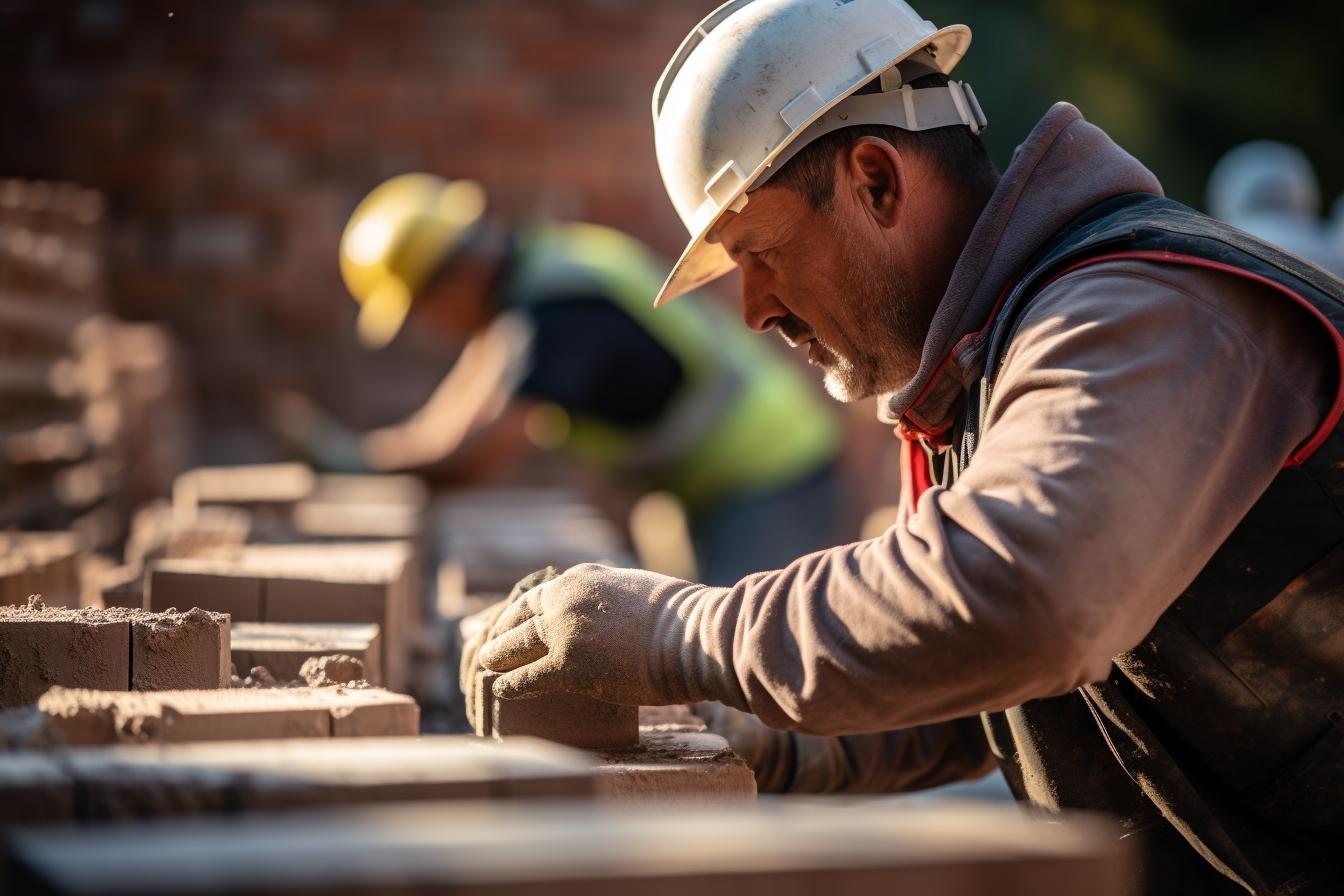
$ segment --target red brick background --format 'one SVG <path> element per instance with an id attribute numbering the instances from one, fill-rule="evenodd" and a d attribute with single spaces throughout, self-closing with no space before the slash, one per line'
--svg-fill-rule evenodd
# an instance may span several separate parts
<path id="1" fill-rule="evenodd" d="M 110 294 L 114 311 L 127 318 L 167 320 L 191 359 L 208 438 L 202 459 L 247 460 L 272 447 L 247 435 L 267 388 L 304 387 L 359 426 L 379 422 L 416 406 L 446 362 L 428 346 L 405 337 L 399 351 L 371 357 L 352 339 L 353 308 L 339 280 L 334 250 L 346 217 L 366 191 L 383 178 L 412 169 L 475 177 L 486 183 L 497 206 L 515 215 L 530 211 L 621 226 L 672 254 L 684 234 L 659 183 L 653 152 L 649 105 L 652 86 L 675 45 L 713 4 L 707 0 L 544 0 L 345 2 L 246 0 L 242 2 L 0 2 L 0 93 L 9 127 L 0 142 L 0 174 L 73 180 L 105 191 L 109 199 Z"/>

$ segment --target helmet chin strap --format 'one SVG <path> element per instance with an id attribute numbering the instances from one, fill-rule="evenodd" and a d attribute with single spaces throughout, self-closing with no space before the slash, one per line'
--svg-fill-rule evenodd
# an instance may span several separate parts
<path id="1" fill-rule="evenodd" d="M 987 119 L 971 87 L 964 82 L 951 82 L 945 86 L 914 88 L 902 82 L 900 73 L 894 68 L 881 75 L 881 88 L 879 92 L 854 94 L 834 106 L 800 133 L 748 189 L 753 190 L 762 186 L 796 154 L 818 138 L 842 128 L 861 125 L 884 125 L 915 132 L 951 126 L 967 126 L 973 134 L 980 134 L 988 124 Z"/>

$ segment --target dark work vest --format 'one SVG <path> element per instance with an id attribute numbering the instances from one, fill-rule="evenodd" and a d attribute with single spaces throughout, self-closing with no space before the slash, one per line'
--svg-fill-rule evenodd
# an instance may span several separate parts
<path id="1" fill-rule="evenodd" d="M 1344 524 L 1344 431 L 1338 395 L 1320 430 L 1299 448 L 1211 560 L 1138 647 L 1114 658 L 1110 680 L 983 717 L 988 736 L 1014 791 L 1050 808 L 1110 811 L 1147 852 L 1147 893 L 1344 893 Z M 974 453 L 998 368 L 1025 309 L 1042 288 L 1068 271 L 1107 260 L 1127 258 L 1216 269 L 1263 283 L 1319 321 L 1344 362 L 1344 282 L 1268 244 L 1165 198 L 1135 193 L 1104 202 L 1073 222 L 1047 245 L 1007 295 L 990 326 L 984 375 L 972 392 L 952 457 L 935 460 L 935 466 L 963 469 Z M 1146 450 L 1180 450 L 1179 423 Z"/>

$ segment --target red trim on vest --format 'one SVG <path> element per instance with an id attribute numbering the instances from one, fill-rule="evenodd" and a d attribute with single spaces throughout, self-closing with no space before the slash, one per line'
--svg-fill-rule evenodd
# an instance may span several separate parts
<path id="1" fill-rule="evenodd" d="M 908 513 L 914 514 L 919 499 L 923 493 L 933 486 L 928 459 L 923 449 L 915 441 L 903 441 L 901 447 L 907 472 L 907 478 L 910 488 L 910 498 Z"/>
<path id="2" fill-rule="evenodd" d="M 1340 381 L 1332 406 L 1317 431 L 1290 455 L 1284 465 L 1287 469 L 1301 465 L 1321 446 L 1344 416 L 1344 336 L 1322 312 L 1301 295 L 1273 280 L 1235 266 L 1199 257 L 1156 250 L 1133 250 L 1092 257 L 1078 262 L 1052 277 L 1041 289 L 1072 272 L 1102 262 L 1120 260 L 1136 260 L 1186 265 L 1219 271 L 1268 286 L 1292 299 L 1325 326 L 1335 347 L 1340 365 Z"/>

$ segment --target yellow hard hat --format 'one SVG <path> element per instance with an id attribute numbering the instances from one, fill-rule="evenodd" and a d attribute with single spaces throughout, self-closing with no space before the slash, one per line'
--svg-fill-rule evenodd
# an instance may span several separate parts
<path id="1" fill-rule="evenodd" d="M 345 284 L 360 307 L 357 329 L 362 342 L 375 349 L 391 342 L 403 323 L 415 298 L 450 254 L 457 250 L 484 213 L 486 203 L 484 189 L 473 180 L 451 180 L 430 174 L 410 173 L 389 179 L 370 192 L 354 211 L 342 235 L 340 246 L 340 267 Z"/>

